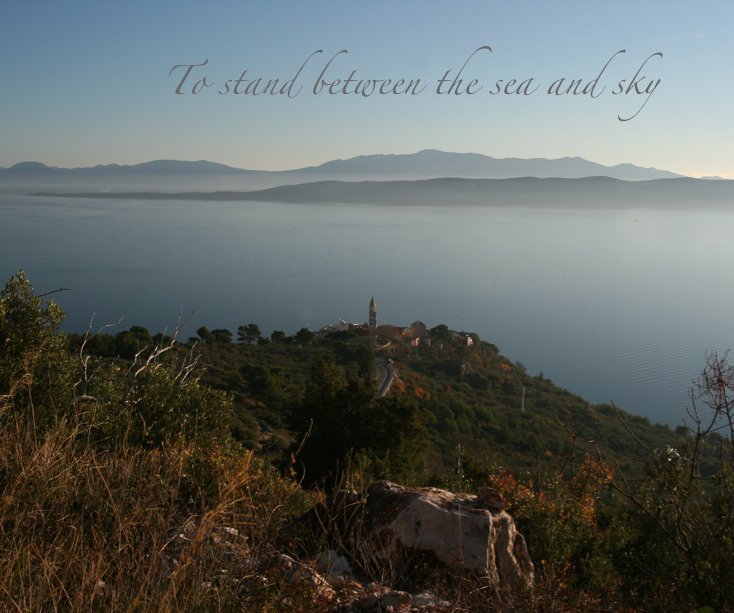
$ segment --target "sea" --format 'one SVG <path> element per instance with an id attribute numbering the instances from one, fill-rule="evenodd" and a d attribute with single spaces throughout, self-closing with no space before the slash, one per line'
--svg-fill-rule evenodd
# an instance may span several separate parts
<path id="1" fill-rule="evenodd" d="M 405 325 L 417 321 L 472 332 L 498 346 L 504 355 L 594 403 L 611 403 L 656 422 L 680 426 L 690 403 L 689 390 L 710 352 L 724 353 L 734 346 L 734 252 L 732 244 L 734 213 L 718 211 L 664 211 L 637 207 L 552 209 L 475 206 L 412 206 L 148 200 L 77 199 L 0 194 L 0 286 L 20 269 L 25 270 L 37 293 L 47 293 L 65 309 L 65 331 L 103 330 L 112 333 L 137 325 L 188 339 L 201 326 L 234 330 L 240 325 L 255 322 L 266 335 L 276 328 L 292 334 L 302 327 L 314 329 L 339 321 L 366 322 L 371 296 L 378 301 L 378 322 Z"/>

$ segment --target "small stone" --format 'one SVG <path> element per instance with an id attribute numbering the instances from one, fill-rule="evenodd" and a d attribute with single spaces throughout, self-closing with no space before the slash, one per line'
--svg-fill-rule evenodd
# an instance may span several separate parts
<path id="1" fill-rule="evenodd" d="M 347 574 L 351 573 L 351 567 L 347 559 L 343 556 L 339 555 L 336 551 L 332 549 L 319 554 L 316 559 L 316 567 L 319 572 L 333 578 L 340 578 Z"/>
<path id="2" fill-rule="evenodd" d="M 236 537 L 238 537 L 240 533 L 238 532 L 240 531 L 235 528 L 231 527 L 228 527 L 224 526 L 226 527 L 221 527 L 214 529 L 221 532 L 224 532 L 231 536 Z"/>
<path id="3" fill-rule="evenodd" d="M 297 565 L 296 561 L 291 557 L 285 554 L 281 553 L 277 555 L 277 560 L 280 566 L 284 568 L 288 572 L 293 572 Z"/>
<path id="4" fill-rule="evenodd" d="M 352 605 L 353 609 L 361 613 L 365 613 L 380 612 L 381 610 L 379 597 L 375 595 L 369 595 L 353 602 Z"/>
<path id="5" fill-rule="evenodd" d="M 392 608 L 393 611 L 399 611 L 410 607 L 412 602 L 412 595 L 403 591 L 390 591 L 382 596 L 380 599 L 380 604 L 385 608 Z"/>
<path id="6" fill-rule="evenodd" d="M 443 600 L 439 600 L 437 596 L 429 591 L 427 590 L 413 596 L 412 605 L 414 609 L 420 609 L 431 610 L 449 608 L 451 604 L 447 601 Z"/>
<path id="7" fill-rule="evenodd" d="M 297 562 L 285 554 L 281 554 L 281 560 L 285 562 L 283 566 L 292 573 L 289 580 L 293 583 L 297 584 L 306 588 L 311 595 L 312 601 L 316 606 L 325 607 L 335 601 L 337 597 L 336 592 L 325 578 L 307 565 Z"/>

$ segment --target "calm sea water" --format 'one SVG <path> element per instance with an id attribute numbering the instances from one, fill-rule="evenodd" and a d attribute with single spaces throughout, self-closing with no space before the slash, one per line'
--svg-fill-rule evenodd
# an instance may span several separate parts
<path id="1" fill-rule="evenodd" d="M 123 320 L 117 330 L 139 323 L 154 332 L 174 329 L 179 312 L 188 320 L 180 335 L 192 337 L 199 326 L 235 328 L 254 321 L 266 333 L 278 328 L 291 333 L 303 326 L 317 328 L 341 318 L 359 323 L 367 320 L 369 298 L 376 295 L 379 321 L 406 325 L 416 320 L 475 332 L 499 346 L 506 355 L 593 402 L 611 402 L 656 421 L 678 424 L 685 414 L 689 384 L 703 366 L 706 352 L 734 347 L 733 214 L 718 212 L 671 212 L 647 210 L 513 210 L 482 207 L 397 207 L 362 205 L 298 205 L 263 203 L 76 200 L 0 195 L 0 277 L 3 281 L 23 267 L 39 293 L 69 287 L 55 297 L 68 313 L 64 328 L 75 332 Z"/>

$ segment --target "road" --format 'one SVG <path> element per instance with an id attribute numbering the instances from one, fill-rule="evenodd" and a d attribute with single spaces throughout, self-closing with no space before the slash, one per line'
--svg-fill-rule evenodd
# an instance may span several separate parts
<path id="1" fill-rule="evenodd" d="M 375 357 L 375 376 L 378 383 L 378 396 L 383 397 L 388 393 L 396 374 L 395 370 L 390 360 L 382 357 Z"/>

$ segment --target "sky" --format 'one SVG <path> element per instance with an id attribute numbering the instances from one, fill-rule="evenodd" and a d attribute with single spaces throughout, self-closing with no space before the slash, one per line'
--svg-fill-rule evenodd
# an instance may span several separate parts
<path id="1" fill-rule="evenodd" d="M 734 90 L 730 62 L 734 55 L 734 3 L 727 1 L 683 2 L 672 0 L 596 2 L 583 1 L 527 2 L 404 0 L 139 1 L 111 2 L 90 1 L 0 0 L 0 168 L 29 160 L 65 167 L 115 163 L 128 164 L 157 159 L 208 160 L 245 168 L 278 170 L 318 164 L 328 160 L 377 153 L 408 153 L 424 149 L 481 153 L 497 157 L 582 157 L 605 164 L 632 163 L 696 176 L 713 175 L 734 178 Z M 419 82 L 409 93 L 394 93 L 390 88 L 399 80 Z M 358 80 L 373 82 L 371 96 L 352 93 Z M 261 91 L 273 79 L 279 80 L 274 94 Z M 556 94 L 568 88 L 573 79 L 576 93 Z M 462 79 L 461 88 L 451 87 L 454 76 Z"/>

